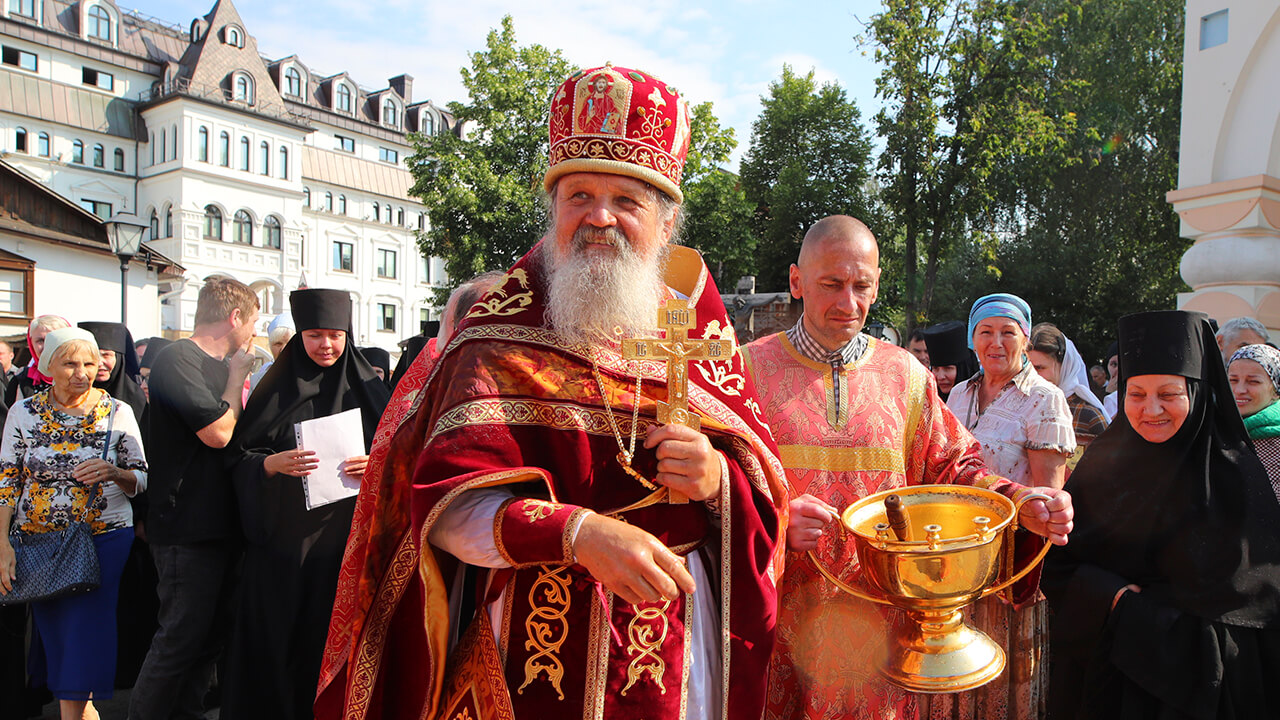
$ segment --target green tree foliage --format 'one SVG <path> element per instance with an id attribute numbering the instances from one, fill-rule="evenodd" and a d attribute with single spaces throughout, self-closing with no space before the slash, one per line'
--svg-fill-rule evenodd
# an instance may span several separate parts
<path id="1" fill-rule="evenodd" d="M 998 247 L 994 264 L 1000 278 L 997 284 L 1024 295 L 1040 320 L 1052 321 L 1072 337 L 1089 363 L 1098 362 L 1115 335 L 1117 317 L 1134 312 L 1175 307 L 1176 293 L 1187 289 L 1179 274 L 1179 261 L 1190 242 L 1179 237 L 1178 219 L 1164 196 L 1176 187 L 1180 132 L 1184 5 L 1180 0 L 1134 3 L 1123 0 L 1053 0 L 1048 7 L 1059 9 L 1069 20 L 1044 48 L 1055 69 L 1049 100 L 1049 113 L 1075 112 L 1078 122 L 1070 144 L 1072 163 L 1059 163 L 1029 156 L 1026 165 L 1038 173 L 1020 176 L 1021 202 L 1017 204 L 1018 225 Z"/>
<path id="2" fill-rule="evenodd" d="M 753 228 L 758 240 L 758 288 L 763 291 L 779 291 L 787 289 L 788 268 L 798 255 L 799 244 L 807 228 L 825 215 L 844 214 L 865 218 L 868 205 L 865 186 L 869 175 L 870 142 L 861 122 L 861 113 L 838 83 L 817 84 L 813 72 L 798 76 L 790 66 L 784 65 L 781 76 L 771 83 L 768 96 L 762 98 L 763 110 L 754 124 L 749 149 L 741 165 L 743 190 L 755 213 Z"/>
<path id="3" fill-rule="evenodd" d="M 700 251 L 721 291 L 732 291 L 741 275 L 754 274 L 756 241 L 750 230 L 751 210 L 737 176 L 723 169 L 737 145 L 732 128 L 722 128 L 714 114 L 712 102 L 704 102 L 691 109 L 690 149 L 682 180 L 685 216 L 684 243 Z"/>
<path id="4" fill-rule="evenodd" d="M 1033 156 L 1056 167 L 1064 163 L 1067 140 L 1075 130 L 1075 117 L 1049 104 L 1047 97 L 1054 68 L 1041 49 L 1066 21 L 1062 13 L 1007 0 L 885 0 L 885 9 L 868 24 L 877 59 L 884 67 L 876 86 L 885 104 L 875 120 L 886 147 L 879 160 L 882 202 L 892 230 L 902 236 L 902 278 L 884 278 L 881 282 L 900 282 L 907 331 L 928 317 L 940 269 L 950 249 L 958 243 L 976 244 L 1011 207 L 1008 202 L 1018 196 L 1017 160 Z M 999 171 L 1006 183 L 996 182 Z"/>
<path id="5" fill-rule="evenodd" d="M 466 138 L 447 133 L 415 137 L 415 152 L 408 162 L 415 181 L 410 193 L 424 201 L 432 227 L 418 238 L 424 255 L 442 257 L 452 286 L 486 270 L 507 268 L 536 243 L 544 231 L 545 215 L 540 199 L 542 179 L 547 169 L 548 142 L 546 113 L 551 94 L 573 69 L 560 52 L 539 45 L 517 46 L 512 18 L 508 16 L 487 36 L 486 49 L 470 54 L 471 66 L 460 71 L 469 96 L 468 103 L 450 102 L 449 110 L 467 129 Z"/>

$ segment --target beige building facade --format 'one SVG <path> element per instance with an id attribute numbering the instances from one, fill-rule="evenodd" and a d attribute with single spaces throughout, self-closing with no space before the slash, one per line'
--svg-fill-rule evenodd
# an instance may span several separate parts
<path id="1" fill-rule="evenodd" d="M 1243 316 L 1255 317 L 1274 332 L 1280 331 L 1280 96 L 1275 79 L 1280 76 L 1280 0 L 1188 0 L 1186 14 L 1179 186 L 1166 197 L 1180 217 L 1182 235 L 1195 241 L 1181 259 L 1181 274 L 1193 291 L 1179 296 L 1178 305 L 1183 309 L 1204 311 L 1220 322 Z"/>
<path id="2" fill-rule="evenodd" d="M 413 98 L 413 77 L 401 74 L 371 89 L 339 69 L 320 70 L 298 57 L 264 58 L 231 0 L 217 0 L 208 14 L 182 26 L 129 13 L 110 0 L 2 0 L 0 14 L 0 157 L 72 203 L 102 216 L 131 211 L 150 224 L 146 245 L 186 270 L 180 278 L 160 277 L 144 308 L 130 299 L 130 323 L 136 336 L 183 334 L 192 329 L 197 293 L 206 278 L 215 275 L 234 277 L 256 289 L 262 302 L 262 327 L 288 308 L 288 292 L 302 285 L 350 290 L 355 304 L 355 342 L 395 351 L 397 342 L 437 315 L 431 305 L 433 288 L 445 282 L 442 260 L 420 256 L 415 232 L 427 228 L 424 207 L 408 195 L 413 181 L 405 163 L 413 151 L 408 134 L 457 132 L 455 119 L 434 104 Z"/>

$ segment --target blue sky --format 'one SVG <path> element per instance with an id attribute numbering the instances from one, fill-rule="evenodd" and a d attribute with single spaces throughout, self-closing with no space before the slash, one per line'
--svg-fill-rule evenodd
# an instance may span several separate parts
<path id="1" fill-rule="evenodd" d="M 680 88 L 691 104 L 711 100 L 723 125 L 734 126 L 739 144 L 734 165 L 745 151 L 762 96 L 787 62 L 801 73 L 813 68 L 819 81 L 837 81 L 858 104 L 868 128 L 879 104 L 873 90 L 878 71 L 870 49 L 860 47 L 855 37 L 864 32 L 863 23 L 881 9 L 880 0 L 778 2 L 774 0 L 652 0 L 633 5 L 565 0 L 535 3 L 510 0 L 366 0 L 239 0 L 236 6 L 263 53 L 275 59 L 296 53 L 313 70 L 329 74 L 345 70 L 366 88 L 385 88 L 387 78 L 406 72 L 415 78 L 414 101 L 430 99 L 439 104 L 465 99 L 458 69 L 469 64 L 467 53 L 483 47 L 485 36 L 507 13 L 513 16 L 519 44 L 537 43 L 562 50 L 570 61 L 585 67 L 607 62 L 644 69 Z M 206 14 L 215 0 L 128 0 L 121 5 L 186 28 L 194 17 Z"/>

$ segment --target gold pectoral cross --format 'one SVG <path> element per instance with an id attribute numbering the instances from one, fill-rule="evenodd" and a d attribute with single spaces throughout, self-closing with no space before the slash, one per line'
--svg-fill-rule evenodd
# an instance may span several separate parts
<path id="1" fill-rule="evenodd" d="M 657 420 L 663 424 L 679 424 L 696 430 L 700 429 L 700 418 L 688 410 L 688 361 L 693 360 L 722 360 L 730 358 L 734 351 L 732 340 L 704 339 L 690 339 L 687 332 L 696 326 L 696 309 L 690 307 L 687 301 L 682 299 L 669 299 L 659 311 L 658 325 L 665 333 L 664 339 L 628 338 L 622 341 L 623 358 L 665 361 L 667 366 L 668 401 L 657 401 Z M 669 501 L 674 504 L 685 503 L 688 498 L 672 489 Z"/>

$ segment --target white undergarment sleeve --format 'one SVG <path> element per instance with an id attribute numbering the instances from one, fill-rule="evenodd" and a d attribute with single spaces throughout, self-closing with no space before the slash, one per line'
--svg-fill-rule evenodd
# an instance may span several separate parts
<path id="1" fill-rule="evenodd" d="M 477 489 L 464 492 L 443 511 L 429 532 L 429 542 L 467 564 L 489 568 L 505 568 L 510 566 L 497 549 L 494 533 L 494 520 L 502 504 L 514 496 L 510 490 L 499 487 Z"/>

